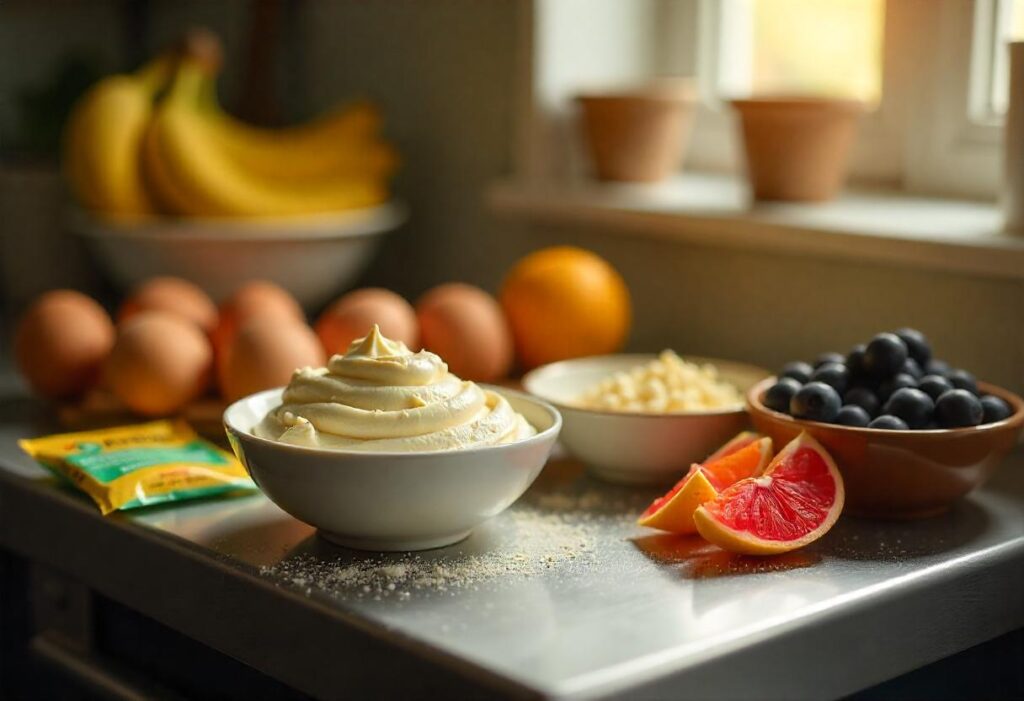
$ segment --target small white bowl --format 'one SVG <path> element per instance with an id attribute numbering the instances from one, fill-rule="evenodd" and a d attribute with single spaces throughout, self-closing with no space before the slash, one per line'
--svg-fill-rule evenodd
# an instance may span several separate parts
<path id="1" fill-rule="evenodd" d="M 389 203 L 376 207 L 345 212 L 283 218 L 238 219 L 153 217 L 124 222 L 106 221 L 80 209 L 71 210 L 70 228 L 85 239 L 95 256 L 117 286 L 126 291 L 154 275 L 178 276 L 197 284 L 218 302 L 248 280 L 263 279 L 275 282 L 291 292 L 306 309 L 315 308 L 352 283 L 361 274 L 384 239 L 381 235 L 398 227 L 404 220 L 407 212 L 401 204 Z"/>
<path id="2" fill-rule="evenodd" d="M 235 402 L 224 412 L 224 424 L 235 453 L 266 496 L 290 515 L 318 528 L 326 539 L 346 547 L 378 551 L 413 551 L 446 546 L 466 538 L 474 527 L 505 510 L 523 494 L 544 467 L 562 424 L 560 414 L 548 404 L 521 393 L 494 387 L 487 387 L 503 395 L 538 431 L 537 435 L 514 443 L 464 450 L 415 453 L 377 453 L 327 450 L 289 445 L 253 436 L 252 429 L 270 410 L 280 405 L 282 388 L 259 392 Z"/>
<path id="3" fill-rule="evenodd" d="M 584 409 L 574 405 L 580 394 L 617 372 L 626 371 L 655 359 L 655 354 L 621 354 L 576 359 L 552 363 L 532 371 L 523 378 L 523 385 L 530 393 L 555 405 L 565 420 L 560 440 L 569 451 L 588 465 L 596 476 L 611 482 L 630 484 L 660 484 L 676 480 L 695 462 L 699 462 L 748 425 L 748 417 L 742 403 L 735 410 L 698 413 L 680 412 L 661 414 Z M 717 359 L 683 356 L 689 362 L 714 365 L 718 369 L 720 378 L 735 384 L 741 396 L 756 382 L 770 375 L 768 371 L 754 366 Z"/>

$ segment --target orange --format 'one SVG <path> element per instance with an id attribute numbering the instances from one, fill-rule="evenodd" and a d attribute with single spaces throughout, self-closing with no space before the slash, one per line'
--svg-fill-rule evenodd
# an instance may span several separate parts
<path id="1" fill-rule="evenodd" d="M 802 433 L 782 450 L 760 475 L 742 479 L 719 493 L 715 499 L 698 507 L 693 515 L 697 531 L 707 540 L 730 552 L 754 555 L 778 554 L 797 549 L 817 540 L 830 530 L 840 515 L 844 501 L 844 486 L 835 462 L 820 444 L 806 433 Z"/>
<path id="2" fill-rule="evenodd" d="M 772 440 L 768 438 L 745 432 L 733 439 L 703 464 L 694 464 L 686 475 L 665 495 L 654 500 L 638 521 L 639 525 L 676 533 L 684 534 L 696 532 L 693 516 L 699 506 L 716 498 L 719 491 L 740 480 L 757 474 L 767 466 L 772 457 Z"/>
<path id="3" fill-rule="evenodd" d="M 627 337 L 631 321 L 630 295 L 623 279 L 611 265 L 594 253 L 574 247 L 562 246 L 539 250 L 520 260 L 510 271 L 501 290 L 500 301 L 509 321 L 519 361 L 526 368 L 570 358 L 611 353 L 620 349 Z"/>

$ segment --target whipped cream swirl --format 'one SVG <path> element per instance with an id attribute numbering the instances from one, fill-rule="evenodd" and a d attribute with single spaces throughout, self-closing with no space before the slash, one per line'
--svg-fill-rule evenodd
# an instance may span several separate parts
<path id="1" fill-rule="evenodd" d="M 536 430 L 499 395 L 453 375 L 439 356 L 427 351 L 411 352 L 403 343 L 385 338 L 376 325 L 366 337 L 354 341 L 344 355 L 334 355 L 325 368 L 303 368 L 296 370 L 283 395 L 281 406 L 269 412 L 253 431 L 257 436 L 295 445 L 332 449 L 377 452 L 413 452 L 453 450 L 512 442 L 535 434 Z"/>

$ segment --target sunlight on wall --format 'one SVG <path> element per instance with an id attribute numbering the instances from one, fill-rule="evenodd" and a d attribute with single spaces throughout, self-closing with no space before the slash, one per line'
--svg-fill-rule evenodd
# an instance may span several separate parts
<path id="1" fill-rule="evenodd" d="M 805 93 L 854 98 L 877 104 L 881 95 L 882 42 L 885 4 L 883 0 L 752 0 L 753 19 L 752 90 L 755 94 Z"/>
<path id="2" fill-rule="evenodd" d="M 1020 0 L 1012 0 L 1011 18 L 1009 39 L 1013 41 L 1019 41 L 1024 40 L 1024 3 Z"/>

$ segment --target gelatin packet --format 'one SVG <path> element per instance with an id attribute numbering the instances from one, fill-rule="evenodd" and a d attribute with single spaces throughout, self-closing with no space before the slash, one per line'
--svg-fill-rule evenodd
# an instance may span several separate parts
<path id="1" fill-rule="evenodd" d="M 201 438 L 185 421 L 163 420 L 120 427 L 55 435 L 19 441 L 20 447 L 43 465 L 69 480 L 93 499 L 103 514 L 155 504 L 187 500 L 238 491 L 252 491 L 257 489 L 244 468 L 232 454 Z"/>

